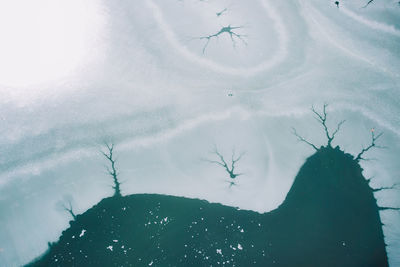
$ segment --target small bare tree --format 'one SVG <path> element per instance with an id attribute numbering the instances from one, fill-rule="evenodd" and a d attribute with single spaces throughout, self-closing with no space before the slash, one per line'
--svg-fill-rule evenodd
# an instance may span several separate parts
<path id="1" fill-rule="evenodd" d="M 224 14 L 228 11 L 228 8 L 223 8 L 225 9 L 220 10 L 222 11 L 216 12 L 216 16 L 219 17 Z"/>
<path id="2" fill-rule="evenodd" d="M 335 130 L 331 133 L 330 132 L 327 125 L 327 114 L 326 109 L 329 105 L 325 103 L 323 106 L 323 108 L 322 112 L 318 112 L 314 107 L 314 106 L 311 107 L 311 111 L 316 115 L 315 119 L 323 126 L 325 134 L 327 138 L 327 147 L 332 147 L 332 142 L 339 131 L 345 120 L 340 121 L 337 125 Z M 310 142 L 300 135 L 297 132 L 295 128 L 291 128 L 294 135 L 299 139 L 297 140 L 304 142 L 312 147 L 316 150 L 318 150 L 317 146 Z"/>
<path id="3" fill-rule="evenodd" d="M 375 142 L 384 134 L 382 133 L 377 134 L 379 135 L 375 135 L 375 130 L 373 129 L 371 129 L 371 144 L 367 147 L 362 149 L 361 151 L 355 158 L 356 161 L 365 160 L 367 159 L 363 158 L 363 154 L 370 150 L 370 149 L 375 147 L 376 148 L 385 148 L 382 146 L 376 145 L 376 143 Z"/>
<path id="4" fill-rule="evenodd" d="M 373 2 L 374 2 L 374 0 L 370 0 L 365 4 L 366 5 L 362 7 L 365 8 L 370 4 Z"/>
<path id="5" fill-rule="evenodd" d="M 375 192 L 378 192 L 384 190 L 396 190 L 398 187 L 399 183 L 396 183 L 391 186 L 384 186 L 379 188 L 375 188 L 371 191 Z"/>
<path id="6" fill-rule="evenodd" d="M 374 2 L 374 0 L 368 0 L 367 3 L 362 7 L 365 8 L 370 5 L 370 4 Z M 397 1 L 397 4 L 400 5 L 400 1 Z"/>
<path id="7" fill-rule="evenodd" d="M 237 184 L 233 180 L 238 176 L 242 175 L 242 173 L 236 173 L 235 170 L 235 166 L 240 159 L 242 158 L 245 153 L 245 152 L 240 153 L 239 156 L 236 157 L 235 149 L 233 149 L 231 159 L 231 163 L 229 166 L 228 164 L 221 153 L 218 151 L 217 147 L 214 147 L 214 150 L 211 152 L 214 154 L 218 157 L 218 160 L 210 160 L 206 159 L 207 162 L 216 164 L 224 168 L 227 173 L 232 180 L 228 181 L 230 185 L 230 187 Z"/>
<path id="8" fill-rule="evenodd" d="M 394 207 L 378 207 L 378 209 L 382 211 L 387 210 L 391 210 L 400 211 L 400 208 Z"/>
<path id="9" fill-rule="evenodd" d="M 243 26 L 235 26 L 227 25 L 229 26 L 222 27 L 217 33 L 206 36 L 199 37 L 196 39 L 205 40 L 206 40 L 206 42 L 204 46 L 202 51 L 203 53 L 204 54 L 207 47 L 211 39 L 216 38 L 218 38 L 220 35 L 225 34 L 229 35 L 230 38 L 234 47 L 236 46 L 236 42 L 235 38 L 241 40 L 246 46 L 247 44 L 247 42 L 242 38 L 246 36 L 235 32 L 235 30 L 243 28 Z"/>
<path id="10" fill-rule="evenodd" d="M 61 211 L 65 211 L 69 213 L 73 219 L 74 220 L 76 220 L 76 215 L 73 210 L 72 202 L 73 200 L 72 196 L 68 195 L 67 195 L 63 197 L 63 200 L 61 200 L 58 202 L 57 203 L 57 208 L 63 210 Z"/>
<path id="11" fill-rule="evenodd" d="M 396 183 L 391 186 L 384 186 L 377 188 L 373 188 L 372 190 L 375 194 L 375 192 L 379 192 L 383 190 L 397 190 L 400 188 L 398 187 L 400 184 L 398 183 Z M 380 205 L 379 210 L 383 211 L 388 210 L 400 211 L 400 208 L 395 207 L 381 206 Z"/>
<path id="12" fill-rule="evenodd" d="M 332 134 L 330 134 L 328 128 L 326 124 L 327 118 L 327 116 L 326 109 L 328 105 L 326 103 L 323 105 L 323 109 L 322 114 L 318 112 L 314 109 L 314 107 L 311 108 L 312 112 L 316 115 L 315 119 L 320 123 L 321 123 L 324 129 L 328 142 L 327 141 L 327 146 L 331 147 L 331 144 L 336 134 L 339 132 L 340 128 L 345 121 L 345 120 L 340 121 L 337 125 L 336 129 L 334 130 Z"/>
<path id="13" fill-rule="evenodd" d="M 340 130 L 345 120 L 340 121 L 337 125 L 334 131 L 331 134 L 327 125 L 327 114 L 326 109 L 328 105 L 324 103 L 322 112 L 318 112 L 312 105 L 311 111 L 315 114 L 315 118 L 323 127 L 327 140 L 327 147 L 332 147 L 332 142 L 337 134 Z M 383 133 L 378 133 L 376 136 L 374 127 L 371 131 L 371 144 L 367 147 L 362 149 L 360 153 L 354 158 L 357 161 L 363 160 L 367 160 L 363 156 L 366 152 L 373 148 L 385 148 L 376 144 L 376 141 L 381 137 Z M 292 133 L 297 137 L 299 141 L 301 141 L 307 144 L 313 148 L 318 151 L 318 147 L 297 133 L 296 129 L 292 127 Z"/>
<path id="14" fill-rule="evenodd" d="M 121 184 L 118 179 L 118 172 L 117 172 L 115 164 L 116 164 L 116 159 L 115 159 L 113 154 L 114 150 L 114 144 L 105 143 L 106 148 L 106 152 L 102 151 L 101 152 L 105 158 L 109 161 L 110 165 L 110 167 L 106 166 L 107 173 L 112 177 L 114 185 L 112 188 L 114 189 L 114 197 L 121 197 L 120 184 Z"/>
<path id="15" fill-rule="evenodd" d="M 300 135 L 299 135 L 294 127 L 292 127 L 292 133 L 297 137 L 299 141 L 304 142 L 313 148 L 318 151 L 319 150 L 314 144 L 310 142 Z"/>

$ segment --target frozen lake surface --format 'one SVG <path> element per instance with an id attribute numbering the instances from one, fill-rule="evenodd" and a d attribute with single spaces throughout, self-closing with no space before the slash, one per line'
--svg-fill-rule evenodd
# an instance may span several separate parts
<path id="1" fill-rule="evenodd" d="M 198 198 L 231 206 L 262 212 L 273 210 L 283 201 L 300 167 L 313 150 L 298 141 L 292 133 L 292 127 L 316 145 L 325 144 L 324 132 L 309 109 L 313 104 L 317 110 L 328 102 L 328 125 L 334 128 L 339 121 L 346 119 L 334 142 L 347 152 L 355 154 L 370 143 L 371 128 L 384 133 L 378 143 L 388 148 L 369 151 L 366 157 L 376 160 L 362 161 L 365 177 L 372 177 L 371 186 L 388 187 L 400 182 L 400 39 L 400 8 L 396 1 L 375 1 L 364 9 L 362 1 L 344 2 L 337 8 L 333 1 L 301 0 L 286 1 L 192 0 L 159 0 L 106 2 L 91 0 L 88 5 L 79 9 L 81 22 L 67 38 L 79 40 L 57 50 L 47 50 L 52 57 L 64 53 L 55 63 L 36 56 L 23 59 L 15 66 L 0 65 L 0 176 L 0 266 L 18 266 L 26 263 L 44 252 L 49 241 L 55 241 L 68 226 L 69 216 L 55 207 L 66 195 L 71 196 L 76 213 L 82 213 L 103 198 L 112 194 L 112 182 L 105 172 L 103 155 L 99 152 L 105 140 L 115 142 L 123 194 L 156 193 Z M 390 266 L 400 266 L 400 215 L 398 211 L 381 211 Z M 214 146 L 229 160 L 233 151 L 246 153 L 236 165 L 238 173 L 237 186 L 229 187 L 227 173 L 219 166 L 208 161 L 217 159 L 213 152 Z M 399 190 L 386 190 L 375 194 L 381 206 L 400 207 Z M 13 43 L 0 47 L 0 55 L 12 55 Z M 29 42 L 16 47 L 33 54 L 35 50 L 26 50 Z M 70 21 L 78 9 L 70 8 L 71 17 L 65 19 Z M 10 24 L 9 28 L 17 31 L 21 25 Z M 66 41 L 58 36 L 61 41 L 52 43 L 51 48 Z M 5 38 L 12 38 L 12 32 L 5 32 Z M 65 62 L 60 70 L 56 62 Z M 45 38 L 39 34 L 28 38 Z M 47 5 L 47 1 L 41 0 L 38 4 Z"/>

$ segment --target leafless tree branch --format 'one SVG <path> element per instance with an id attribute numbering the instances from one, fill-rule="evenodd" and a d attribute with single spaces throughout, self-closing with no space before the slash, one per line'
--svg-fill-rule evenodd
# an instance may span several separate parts
<path id="1" fill-rule="evenodd" d="M 68 206 L 66 206 L 63 202 L 62 208 L 63 206 L 63 209 L 69 213 L 72 217 L 75 221 L 76 220 L 76 216 L 73 210 L 72 206 L 71 201 L 68 201 Z"/>
<path id="2" fill-rule="evenodd" d="M 383 146 L 379 146 L 375 143 L 383 134 L 384 133 L 379 133 L 379 134 L 375 136 L 375 132 L 373 128 L 371 131 L 371 144 L 367 147 L 362 149 L 360 153 L 356 156 L 355 160 L 358 161 L 363 160 L 367 160 L 361 156 L 365 153 L 370 150 L 370 149 L 374 147 L 379 148 L 384 148 Z"/>
<path id="3" fill-rule="evenodd" d="M 219 17 L 224 14 L 224 13 L 228 11 L 228 8 L 224 8 L 224 9 L 216 13 L 216 16 Z"/>
<path id="4" fill-rule="evenodd" d="M 233 180 L 231 181 L 227 181 L 225 182 L 229 183 L 229 188 L 231 188 L 233 186 L 237 186 L 237 185 Z"/>
<path id="5" fill-rule="evenodd" d="M 331 141 L 334 139 L 335 135 L 339 132 L 340 128 L 343 124 L 345 121 L 346 120 L 343 120 L 339 122 L 336 129 L 335 130 L 332 134 L 331 139 Z"/>
<path id="6" fill-rule="evenodd" d="M 214 147 L 214 150 L 211 152 L 214 153 L 220 159 L 218 160 L 211 160 L 205 159 L 207 162 L 216 164 L 224 168 L 227 173 L 228 173 L 230 178 L 234 179 L 238 176 L 242 175 L 242 173 L 235 173 L 234 170 L 237 163 L 245 154 L 245 152 L 240 153 L 240 155 L 236 157 L 235 152 L 235 150 L 232 151 L 231 163 L 229 166 L 228 164 L 221 153 L 218 151 L 217 147 Z M 231 186 L 236 184 L 232 181 L 233 184 L 229 185 Z"/>
<path id="7" fill-rule="evenodd" d="M 323 126 L 324 130 L 327 140 L 327 145 L 328 147 L 332 147 L 332 142 L 337 134 L 340 130 L 342 125 L 344 124 L 345 120 L 340 121 L 337 125 L 335 130 L 330 134 L 327 124 L 327 113 L 326 109 L 328 105 L 326 103 L 323 105 L 323 109 L 322 112 L 318 112 L 312 105 L 311 110 L 314 114 L 316 120 Z M 292 127 L 292 132 L 298 139 L 300 141 L 304 142 L 312 147 L 316 150 L 318 151 L 318 148 L 313 144 L 297 133 L 296 129 Z"/>
<path id="8" fill-rule="evenodd" d="M 323 110 L 322 113 L 317 112 L 314 107 L 313 105 L 311 109 L 312 111 L 317 117 L 316 118 L 318 122 L 322 124 L 323 127 L 328 141 L 327 146 L 330 146 L 331 148 L 331 144 L 336 135 L 339 131 L 345 120 L 340 121 L 337 126 L 334 132 L 330 136 L 329 131 L 326 123 L 327 119 L 327 114 L 326 109 L 328 105 L 328 104 L 325 103 L 323 106 Z"/>
<path id="9" fill-rule="evenodd" d="M 69 213 L 73 219 L 74 220 L 76 220 L 76 215 L 73 210 L 72 200 L 72 196 L 68 195 L 67 195 L 63 197 L 63 200 L 58 201 L 56 205 L 57 209 L 60 209 Z"/>
<path id="10" fill-rule="evenodd" d="M 375 0 L 370 0 L 366 3 L 366 5 L 362 7 L 365 8 Z"/>
<path id="11" fill-rule="evenodd" d="M 304 142 L 312 147 L 316 150 L 318 151 L 318 149 L 315 145 L 308 141 L 297 133 L 296 129 L 293 126 L 292 128 L 292 133 L 297 137 L 299 141 Z"/>
<path id="12" fill-rule="evenodd" d="M 384 190 L 388 190 L 397 189 L 397 187 L 399 184 L 400 183 L 396 183 L 391 186 L 389 187 L 382 187 L 373 189 L 373 192 L 378 192 Z"/>
<path id="13" fill-rule="evenodd" d="M 106 151 L 101 151 L 102 155 L 109 161 L 110 165 L 110 167 L 106 167 L 107 173 L 113 178 L 114 186 L 111 187 L 114 189 L 114 195 L 115 197 L 119 197 L 121 196 L 120 185 L 121 184 L 118 179 L 118 172 L 117 172 L 115 164 L 116 164 L 116 159 L 115 159 L 113 154 L 114 150 L 114 144 L 112 143 L 105 143 Z"/>
<path id="14" fill-rule="evenodd" d="M 202 40 L 206 40 L 206 42 L 204 46 L 202 51 L 203 53 L 204 54 L 207 47 L 211 39 L 216 38 L 223 34 L 228 34 L 230 37 L 234 47 L 236 46 L 236 43 L 235 38 L 239 39 L 240 40 L 246 45 L 247 45 L 247 42 L 242 38 L 246 36 L 244 35 L 242 35 L 234 31 L 234 30 L 243 28 L 243 26 L 233 26 L 230 25 L 223 27 L 216 33 L 211 35 L 199 37 L 198 39 Z"/>
<path id="15" fill-rule="evenodd" d="M 380 207 L 377 209 L 382 210 L 393 210 L 400 211 L 400 208 L 390 207 Z"/>

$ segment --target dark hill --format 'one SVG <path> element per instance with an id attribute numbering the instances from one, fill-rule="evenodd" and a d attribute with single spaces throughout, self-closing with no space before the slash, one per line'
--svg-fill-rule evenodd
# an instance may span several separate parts
<path id="1" fill-rule="evenodd" d="M 106 198 L 71 222 L 70 228 L 63 232 L 58 242 L 50 246 L 47 254 L 28 266 L 214 266 L 218 265 L 239 266 L 388 266 L 378 206 L 358 163 L 351 155 L 345 153 L 337 148 L 322 147 L 309 158 L 301 168 L 285 200 L 279 208 L 271 212 L 263 214 L 233 208 L 200 200 L 161 195 L 145 194 Z"/>

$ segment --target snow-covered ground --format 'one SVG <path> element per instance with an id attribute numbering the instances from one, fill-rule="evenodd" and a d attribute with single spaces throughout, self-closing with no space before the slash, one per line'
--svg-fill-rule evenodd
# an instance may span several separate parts
<path id="1" fill-rule="evenodd" d="M 56 208 L 56 203 L 66 195 L 73 196 L 76 213 L 83 212 L 104 197 L 112 195 L 112 181 L 105 173 L 104 160 L 99 152 L 104 141 L 114 141 L 123 193 L 159 193 L 199 198 L 261 212 L 276 208 L 284 199 L 299 168 L 313 151 L 303 143 L 299 143 L 291 132 L 291 126 L 316 145 L 325 144 L 324 133 L 310 112 L 310 105 L 321 108 L 324 102 L 329 103 L 328 124 L 333 128 L 342 118 L 347 120 L 334 143 L 353 155 L 369 144 L 371 128 L 384 133 L 379 142 L 388 149 L 369 151 L 367 156 L 376 160 L 362 162 L 365 177 L 373 177 L 371 184 L 376 187 L 389 186 L 400 181 L 400 71 L 400 8 L 395 1 L 376 1 L 364 9 L 362 1 L 343 1 L 338 9 L 332 1 L 304 0 L 283 1 L 191 0 L 93 1 L 95 16 L 81 16 L 88 29 L 82 32 L 87 49 L 80 50 L 80 57 L 66 75 L 52 75 L 47 81 L 45 73 L 39 72 L 40 78 L 20 85 L 0 75 L 0 141 L 0 266 L 16 266 L 26 263 L 44 251 L 48 241 L 54 241 L 68 225 L 69 216 Z M 400 266 L 400 218 L 400 213 L 391 210 L 382 212 L 390 266 Z M 227 173 L 218 165 L 206 160 L 218 160 L 212 152 L 215 146 L 229 160 L 233 151 L 246 153 L 237 164 L 237 186 L 229 187 Z M 376 194 L 379 204 L 400 207 L 399 191 L 389 190 Z M 4 47 L 0 45 L 2 55 L 14 46 Z M 67 53 L 70 45 L 60 50 Z"/>

